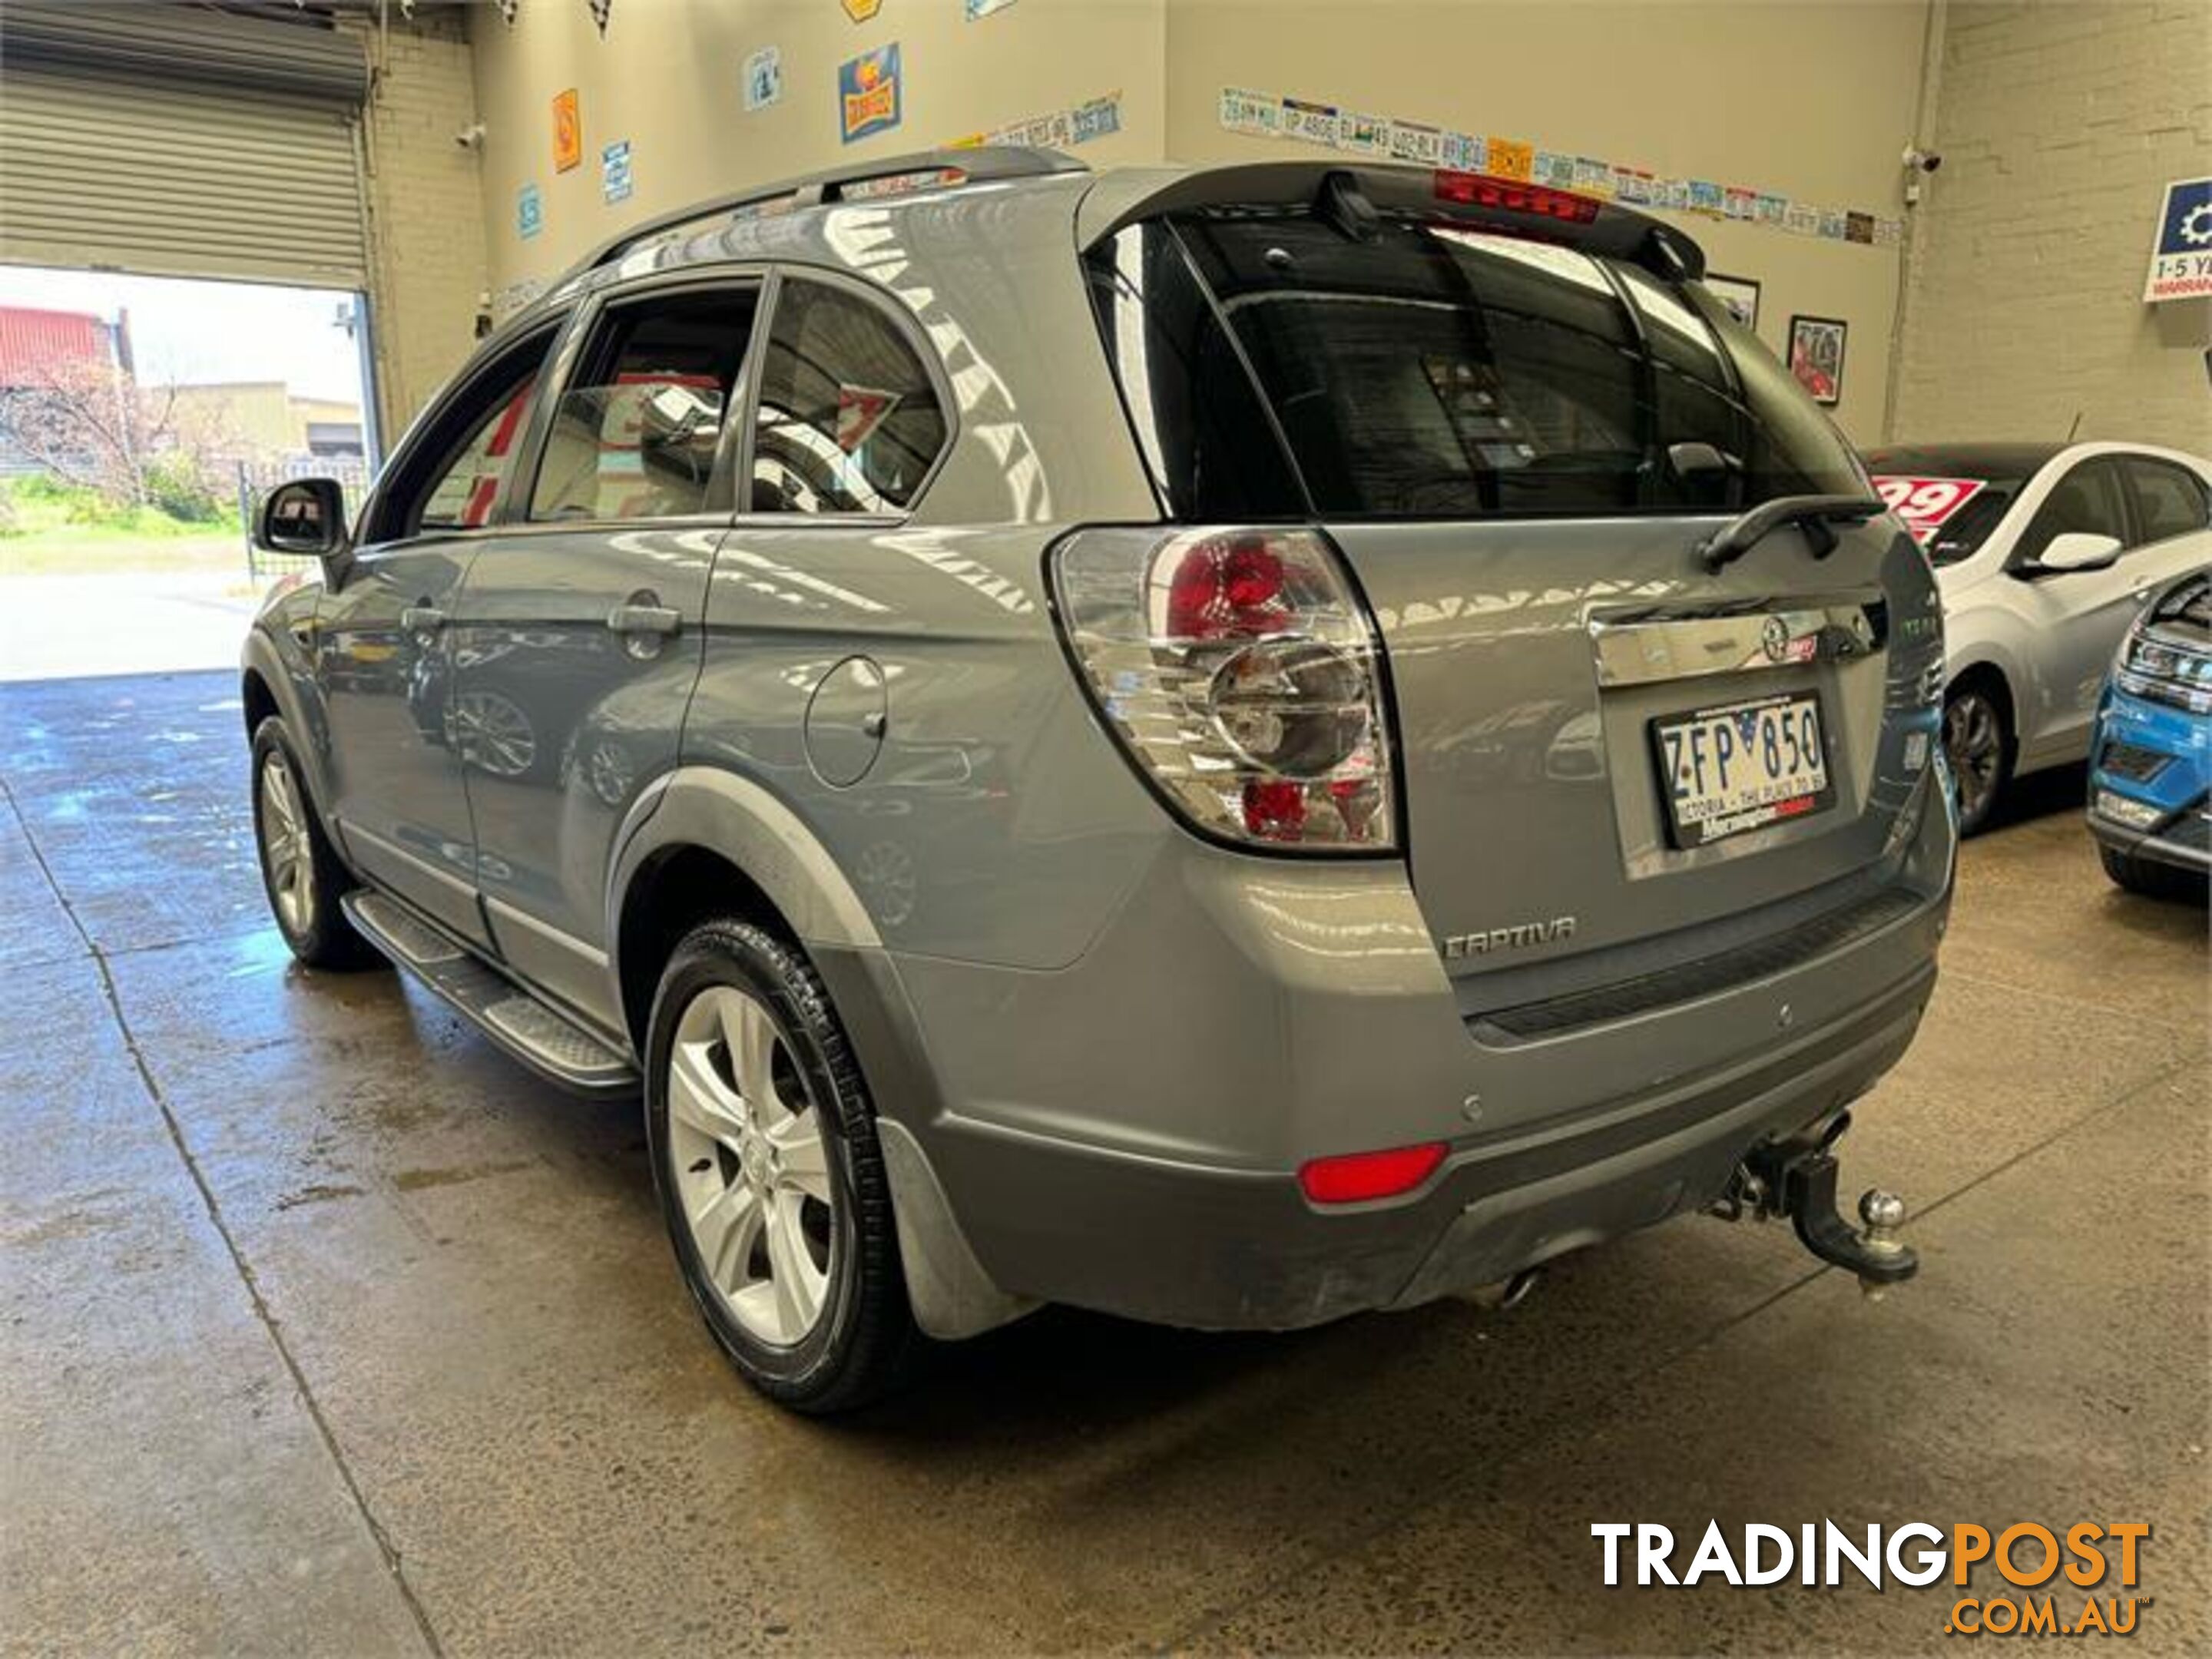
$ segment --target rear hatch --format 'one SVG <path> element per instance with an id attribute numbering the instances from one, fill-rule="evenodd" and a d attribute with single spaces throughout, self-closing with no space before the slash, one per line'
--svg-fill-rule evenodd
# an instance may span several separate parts
<path id="1" fill-rule="evenodd" d="M 1942 636 L 1927 561 L 1887 516 L 1777 530 L 1717 570 L 1699 549 L 1745 509 L 1784 496 L 1868 496 L 1867 477 L 1840 435 L 1779 364 L 1692 280 L 1701 258 L 1678 234 L 1610 204 L 1410 169 L 1299 167 L 1197 176 L 1099 229 L 1088 259 L 1103 327 L 1139 440 L 1171 514 L 1196 523 L 1309 522 L 1326 529 L 1364 588 L 1388 655 L 1412 884 L 1469 1015 L 1646 975 L 1882 901 L 1894 881 L 1905 807 L 1931 763 L 1929 700 L 1940 691 Z"/>

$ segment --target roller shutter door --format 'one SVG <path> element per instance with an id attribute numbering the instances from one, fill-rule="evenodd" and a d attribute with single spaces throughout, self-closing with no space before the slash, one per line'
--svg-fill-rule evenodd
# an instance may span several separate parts
<path id="1" fill-rule="evenodd" d="M 0 262 L 99 267 L 160 275 L 264 279 L 361 289 L 368 285 L 368 260 L 355 127 L 368 76 L 359 43 L 331 30 L 179 7 L 55 6 L 12 0 L 0 12 Z"/>

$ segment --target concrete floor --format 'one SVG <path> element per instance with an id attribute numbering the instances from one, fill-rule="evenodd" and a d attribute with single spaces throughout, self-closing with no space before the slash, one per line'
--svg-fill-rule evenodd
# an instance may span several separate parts
<path id="1" fill-rule="evenodd" d="M 227 669 L 234 665 L 266 581 L 248 577 L 242 551 L 234 571 L 140 569 L 113 573 L 0 575 L 0 682 L 143 672 Z"/>
<path id="2" fill-rule="evenodd" d="M 1528 1305 L 1500 1318 L 1455 1304 L 1283 1339 L 1189 1336 L 1058 1311 L 944 1354 L 915 1392 L 866 1419 L 826 1427 L 780 1415 L 740 1386 L 708 1344 L 669 1266 L 632 1113 L 581 1106 L 538 1085 L 393 976 L 316 977 L 291 968 L 266 921 L 251 859 L 235 690 L 222 674 L 0 686 L 0 1115 L 9 1152 L 0 1165 L 0 1640 L 11 1649 L 320 1653 L 1064 1648 L 1929 1650 L 1943 1646 L 1947 1589 L 1601 1590 L 1593 1521 L 1661 1521 L 1693 1539 L 1706 1522 L 2149 1522 L 2136 1648 L 2203 1651 L 2208 1637 L 2208 962 L 2203 914 L 2121 896 L 2103 881 L 2063 777 L 2037 792 L 2039 811 L 1968 847 L 1942 986 L 1917 1048 L 1861 1111 L 1844 1179 L 1897 1184 L 1915 1204 L 1923 1280 L 1877 1306 L 1773 1230 L 1684 1221 L 1562 1266 Z"/>

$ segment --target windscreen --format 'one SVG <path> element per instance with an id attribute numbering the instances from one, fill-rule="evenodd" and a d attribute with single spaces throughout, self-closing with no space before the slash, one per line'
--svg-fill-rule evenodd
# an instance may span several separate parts
<path id="1" fill-rule="evenodd" d="M 1557 243 L 1395 215 L 1355 235 L 1302 208 L 1212 209 L 1127 226 L 1090 255 L 1090 275 L 1103 336 L 1155 478 L 1177 516 L 1200 519 L 1320 516 L 1410 519 L 1731 511 L 1782 495 L 1863 492 L 1864 476 L 1844 442 L 1772 357 L 1698 290 Z"/>

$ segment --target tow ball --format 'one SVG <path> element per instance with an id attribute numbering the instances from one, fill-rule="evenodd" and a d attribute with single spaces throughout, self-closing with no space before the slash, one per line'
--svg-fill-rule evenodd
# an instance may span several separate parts
<path id="1" fill-rule="evenodd" d="M 1812 1135 L 1764 1143 L 1747 1155 L 1713 1212 L 1729 1221 L 1750 1214 L 1761 1220 L 1787 1215 L 1801 1243 L 1817 1258 L 1856 1274 L 1867 1298 L 1878 1301 L 1888 1286 L 1911 1279 L 1919 1269 L 1918 1254 L 1897 1237 L 1906 1215 L 1903 1199 L 1878 1188 L 1867 1190 L 1857 1204 L 1863 1231 L 1850 1226 L 1836 1208 L 1838 1166 L 1832 1148 L 1850 1124 L 1848 1113 L 1839 1115 Z"/>

